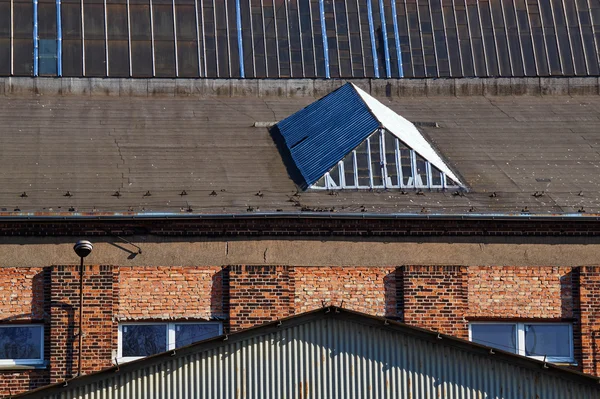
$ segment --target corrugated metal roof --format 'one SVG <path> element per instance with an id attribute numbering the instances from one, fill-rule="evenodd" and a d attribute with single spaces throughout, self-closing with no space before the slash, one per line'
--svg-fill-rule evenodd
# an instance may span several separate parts
<path id="1" fill-rule="evenodd" d="M 321 177 L 347 154 L 378 128 L 380 124 L 351 84 L 347 84 L 281 121 L 275 126 L 274 135 L 281 135 L 292 159 L 303 180 L 296 183 L 301 187 L 306 188 L 315 182 Z"/>
<path id="2" fill-rule="evenodd" d="M 286 1 L 212 0 L 141 4 L 129 4 L 129 0 L 112 0 L 96 7 L 78 7 L 64 1 L 61 6 L 63 39 L 55 44 L 57 14 L 54 7 L 39 7 L 38 20 L 40 41 L 40 75 L 55 73 L 60 64 L 64 76 L 157 77 L 220 77 L 275 78 L 330 77 L 334 78 L 389 77 L 583 76 L 599 74 L 600 8 L 597 0 L 368 0 L 290 0 Z M 12 1 L 0 1 L 0 75 L 32 75 L 35 69 L 33 3 L 11 8 Z"/>
<path id="3" fill-rule="evenodd" d="M 561 399 L 569 398 L 590 399 L 600 396 L 600 386 L 597 378 L 483 346 L 388 320 L 342 309 L 329 307 L 238 332 L 229 336 L 222 336 L 173 351 L 168 352 L 16 396 L 16 398 L 96 398 L 345 398 L 355 397 L 436 399 L 441 398 L 493 398 L 516 399 L 530 398 Z"/>

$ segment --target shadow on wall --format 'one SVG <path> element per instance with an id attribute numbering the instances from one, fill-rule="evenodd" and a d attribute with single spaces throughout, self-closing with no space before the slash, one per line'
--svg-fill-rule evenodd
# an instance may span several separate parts
<path id="1" fill-rule="evenodd" d="M 399 305 L 401 304 L 401 299 L 399 295 L 401 292 L 401 270 L 397 267 L 396 270 L 384 276 L 383 280 L 385 307 L 385 317 L 395 320 L 401 320 L 401 309 Z"/>
<path id="2" fill-rule="evenodd" d="M 229 289 L 229 272 L 228 268 L 224 267 L 217 273 L 213 274 L 212 279 L 210 298 L 210 318 L 214 320 L 222 320 L 224 329 L 228 329 L 228 325 L 229 321 L 228 317 L 229 309 L 229 297 L 228 293 Z"/>

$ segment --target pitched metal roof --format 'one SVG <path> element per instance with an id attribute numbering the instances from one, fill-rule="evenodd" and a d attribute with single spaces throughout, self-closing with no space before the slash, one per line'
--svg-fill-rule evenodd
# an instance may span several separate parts
<path id="1" fill-rule="evenodd" d="M 288 1 L 210 0 L 169 3 L 139 4 L 121 0 L 113 0 L 104 5 L 82 8 L 63 1 L 61 25 L 55 7 L 40 5 L 34 25 L 34 2 L 11 8 L 12 2 L 0 1 L 0 75 L 31 76 L 37 70 L 42 75 L 62 69 L 63 76 L 114 77 L 217 77 L 276 78 L 447 77 L 598 76 L 600 72 L 600 10 L 597 0 L 482 0 L 460 1 L 422 0 L 292 0 Z M 39 29 L 40 43 L 34 43 L 35 28 Z M 34 59 L 34 50 L 40 53 L 39 66 Z M 62 31 L 64 40 L 55 41 Z"/>
<path id="2" fill-rule="evenodd" d="M 297 182 L 300 187 L 304 189 L 313 184 L 361 143 L 379 127 L 385 128 L 402 142 L 436 167 L 457 183 L 462 185 L 461 181 L 442 159 L 427 140 L 415 126 L 352 83 L 346 83 L 345 85 L 276 124 L 273 129 L 276 142 L 282 142 L 286 145 L 280 147 L 282 154 L 285 158 L 291 157 L 292 164 L 286 159 L 292 178 L 297 174 L 293 172 L 298 171 L 301 178 Z"/>
<path id="3" fill-rule="evenodd" d="M 285 143 L 287 151 L 283 152 L 284 156 L 290 154 L 294 165 L 301 176 L 298 185 L 304 189 L 314 183 L 347 154 L 361 143 L 381 125 L 371 112 L 360 95 L 352 84 L 347 84 L 290 116 L 277 123 L 273 131 L 273 135 L 281 135 Z"/>
<path id="4" fill-rule="evenodd" d="M 367 394 L 377 397 L 461 398 L 484 397 L 522 398 L 523 391 L 538 397 L 592 399 L 600 393 L 600 379 L 571 370 L 390 320 L 336 307 L 327 307 L 205 341 L 30 391 L 14 398 L 73 398 L 86 397 L 92 392 L 99 398 L 119 397 L 126 392 L 135 397 L 158 397 L 164 389 L 180 397 L 263 397 L 267 391 L 274 397 L 304 397 L 306 385 L 318 397 L 361 397 Z"/>

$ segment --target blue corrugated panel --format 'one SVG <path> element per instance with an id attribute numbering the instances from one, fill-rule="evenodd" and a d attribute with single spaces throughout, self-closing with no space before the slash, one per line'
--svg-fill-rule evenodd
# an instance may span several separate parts
<path id="1" fill-rule="evenodd" d="M 364 140 L 381 125 L 373 116 L 352 85 L 348 83 L 340 88 L 278 123 L 273 135 L 281 134 L 281 138 L 274 137 L 283 148 L 279 148 L 288 151 L 297 173 L 290 172 L 292 176 L 303 190 L 319 179 L 347 154 Z"/>

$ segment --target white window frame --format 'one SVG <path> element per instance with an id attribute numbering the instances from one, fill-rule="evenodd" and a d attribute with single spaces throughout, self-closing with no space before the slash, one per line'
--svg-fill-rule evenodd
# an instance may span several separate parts
<path id="1" fill-rule="evenodd" d="M 475 322 L 469 323 L 469 341 L 472 341 L 472 325 L 505 325 L 516 326 L 515 331 L 516 353 L 522 356 L 538 360 L 554 363 L 564 363 L 573 364 L 575 363 L 574 354 L 573 329 L 573 324 L 566 322 L 507 322 L 501 321 L 497 322 L 493 321 L 488 321 L 484 322 Z M 525 327 L 527 325 L 558 326 L 569 326 L 568 340 L 570 345 L 570 356 L 566 357 L 528 356 L 526 354 Z M 508 351 L 508 348 L 503 350 Z"/>
<path id="2" fill-rule="evenodd" d="M 163 326 L 167 329 L 166 340 L 166 351 L 177 349 L 175 348 L 176 340 L 176 335 L 175 326 L 185 324 L 207 324 L 218 325 L 219 329 L 218 335 L 223 335 L 223 325 L 221 322 L 209 321 L 199 321 L 167 322 L 160 321 L 152 322 L 144 321 L 146 322 L 135 322 L 130 322 L 118 323 L 118 340 L 117 361 L 120 363 L 127 362 L 144 358 L 144 356 L 131 356 L 123 357 L 122 350 L 123 327 L 134 325 L 158 325 Z"/>
<path id="3" fill-rule="evenodd" d="M 44 324 L 7 324 L 5 325 L 0 325 L 0 328 L 16 328 L 33 327 L 37 327 L 41 329 L 40 340 L 40 358 L 34 359 L 0 359 L 0 366 L 39 366 L 45 364 L 44 355 Z"/>

